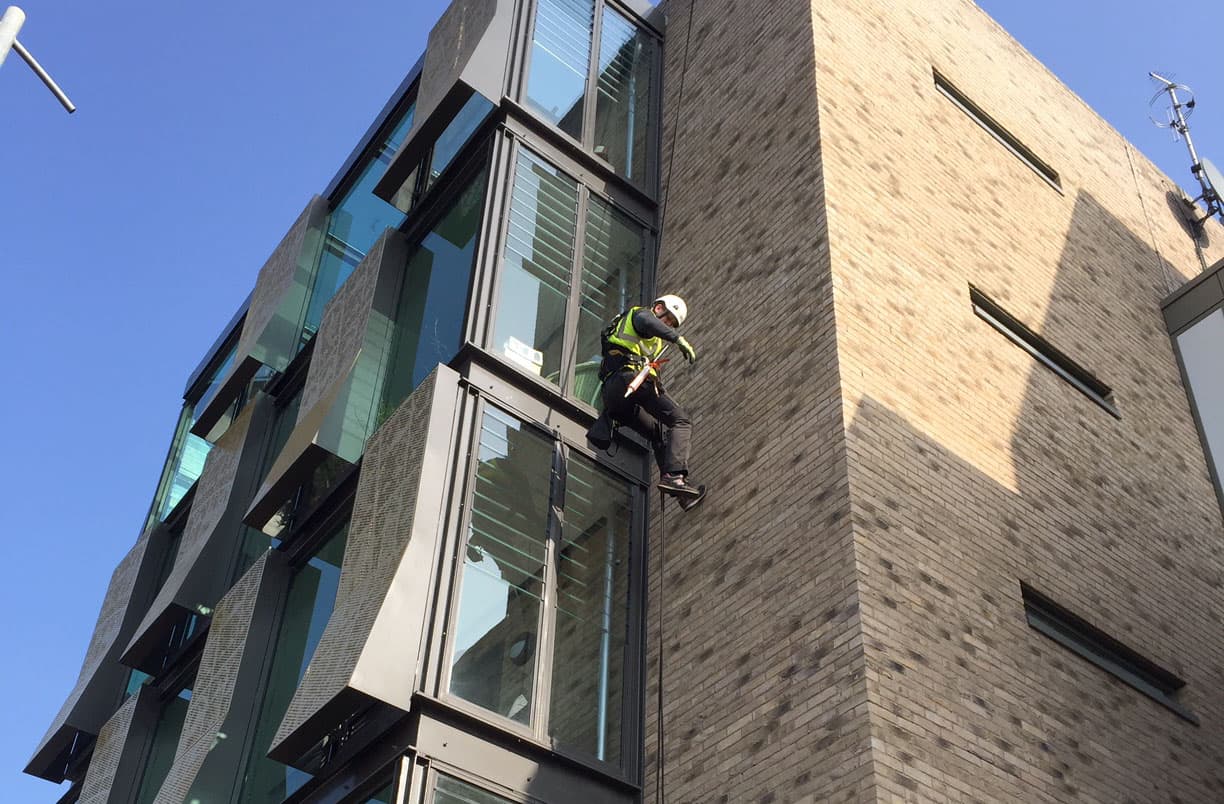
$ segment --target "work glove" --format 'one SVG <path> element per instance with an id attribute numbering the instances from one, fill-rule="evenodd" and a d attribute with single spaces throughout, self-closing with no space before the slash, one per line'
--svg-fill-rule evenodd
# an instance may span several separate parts
<path id="1" fill-rule="evenodd" d="M 682 336 L 677 339 L 676 344 L 685 358 L 690 364 L 695 363 L 696 359 L 696 354 L 695 350 L 689 342 Z"/>

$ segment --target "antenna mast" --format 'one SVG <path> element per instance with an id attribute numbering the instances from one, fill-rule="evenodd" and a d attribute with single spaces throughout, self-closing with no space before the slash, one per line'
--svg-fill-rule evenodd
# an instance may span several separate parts
<path id="1" fill-rule="evenodd" d="M 27 49 L 16 38 L 26 18 L 24 11 L 16 6 L 9 6 L 0 18 L 0 63 L 2 65 L 10 50 L 16 52 L 54 95 L 70 115 L 76 110 L 69 98 Z"/>
<path id="2" fill-rule="evenodd" d="M 1177 136 L 1184 138 L 1192 161 L 1191 170 L 1199 184 L 1202 192 L 1191 204 L 1202 201 L 1207 205 L 1207 214 L 1194 222 L 1198 227 L 1209 218 L 1223 211 L 1221 194 L 1224 190 L 1224 181 L 1220 180 L 1219 173 L 1210 162 L 1199 157 L 1190 134 L 1187 119 L 1196 107 L 1193 92 L 1187 85 L 1177 83 L 1155 72 L 1149 72 L 1150 77 L 1162 84 L 1162 88 L 1154 95 L 1149 103 L 1150 107 L 1163 95 L 1167 94 L 1171 103 L 1166 123 L 1151 117 L 1152 121 L 1160 128 L 1172 128 Z M 1179 90 L 1190 96 L 1184 101 L 1179 95 Z"/>

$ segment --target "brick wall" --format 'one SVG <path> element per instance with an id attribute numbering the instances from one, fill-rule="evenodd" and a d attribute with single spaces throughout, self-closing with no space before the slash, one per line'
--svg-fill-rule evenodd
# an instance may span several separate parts
<path id="1" fill-rule="evenodd" d="M 1224 646 L 1215 607 L 1222 575 L 1220 519 L 1159 308 L 1160 298 L 1200 269 L 1200 260 L 1172 204 L 1173 184 L 969 1 L 933 2 L 823 2 L 816 5 L 817 78 L 858 577 L 868 669 L 871 725 L 879 797 L 1000 800 L 1205 801 L 1224 797 L 1220 776 L 1219 690 Z M 1196 728 L 1028 628 L 1018 585 L 1023 579 L 1188 681 L 1183 700 L 1205 723 Z M 1122 419 L 1115 419 L 973 315 L 967 295 L 972 283 L 1114 388 Z M 934 67 L 1061 175 L 1057 192 L 934 88 Z"/>
<path id="2" fill-rule="evenodd" d="M 672 390 L 697 419 L 694 474 L 713 489 L 706 506 L 688 517 L 669 506 L 664 584 L 652 564 L 651 707 L 659 607 L 665 606 L 667 791 L 673 801 L 1000 800 L 1206 801 L 1224 797 L 1217 735 L 1222 641 L 1214 602 L 1222 581 L 1221 522 L 1159 308 L 1160 298 L 1201 269 L 1173 184 L 968 0 L 743 4 L 729 1 L 697 4 L 666 216 L 659 289 L 686 295 L 693 313 L 686 330 L 704 359 L 695 369 L 672 370 Z M 1018 583 L 1024 580 L 1187 680 L 1182 699 L 1205 723 L 1198 729 L 1034 632 L 1026 624 Z M 1122 420 L 1115 419 L 973 315 L 967 294 L 972 283 L 1115 389 Z M 1060 174 L 1061 190 L 1052 187 L 935 89 L 935 68 Z M 686 38 L 688 3 L 669 2 L 663 153 L 666 180 Z M 648 717 L 648 799 L 654 794 L 656 718 Z M 1202 259 L 1224 255 L 1224 238 L 1213 224 Z M 655 562 L 663 523 L 656 509 L 651 526 Z"/>
<path id="3" fill-rule="evenodd" d="M 683 294 L 692 312 L 684 330 L 701 355 L 695 368 L 673 363 L 665 373 L 671 392 L 695 416 L 694 477 L 712 490 L 702 508 L 685 516 L 670 503 L 663 523 L 657 504 L 652 515 L 645 800 L 653 800 L 657 778 L 655 695 L 656 641 L 660 610 L 665 609 L 666 800 L 676 802 L 852 801 L 871 789 L 863 656 L 848 515 L 843 417 L 838 397 L 838 372 L 821 156 L 825 149 L 818 113 L 814 40 L 808 3 L 789 0 L 753 5 L 731 0 L 705 0 L 695 5 L 679 129 L 674 132 L 689 3 L 675 0 L 668 7 L 662 171 L 667 181 L 672 133 L 679 135 L 668 186 L 658 290 Z M 657 567 L 665 523 L 666 561 L 661 580 Z"/>

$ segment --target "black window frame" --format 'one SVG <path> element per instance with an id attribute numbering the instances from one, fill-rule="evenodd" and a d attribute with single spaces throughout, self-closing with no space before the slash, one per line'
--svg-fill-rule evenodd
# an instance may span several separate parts
<path id="1" fill-rule="evenodd" d="M 490 195 L 496 193 L 496 220 L 485 223 L 493 225 L 488 260 L 477 266 L 485 275 L 479 280 L 485 294 L 481 304 L 483 319 L 476 321 L 472 338 L 491 357 L 517 374 L 588 412 L 597 413 L 593 406 L 575 396 L 575 359 L 581 310 L 587 222 L 593 196 L 642 228 L 643 245 L 641 283 L 637 305 L 645 304 L 656 279 L 658 235 L 648 211 L 617 190 L 618 184 L 604 182 L 575 162 L 518 128 L 506 128 L 507 136 L 497 138 L 506 145 L 495 158 L 497 182 L 490 186 Z M 498 314 L 504 275 L 503 267 L 506 253 L 512 198 L 520 152 L 524 149 L 541 162 L 576 182 L 578 193 L 573 253 L 570 263 L 570 284 L 566 307 L 560 370 L 557 384 L 533 375 L 503 356 L 491 345 Z"/>
<path id="2" fill-rule="evenodd" d="M 1197 726 L 1201 725 L 1200 720 L 1177 699 L 1177 695 L 1185 686 L 1185 681 L 1054 601 L 1025 582 L 1020 582 L 1021 593 L 1026 619 L 1030 627 L 1173 712 L 1179 717 Z"/>
<path id="3" fill-rule="evenodd" d="M 636 782 L 642 772 L 640 750 L 645 732 L 640 710 L 644 700 L 646 547 L 649 492 L 645 480 L 623 467 L 598 459 L 585 447 L 580 448 L 556 429 L 552 429 L 502 397 L 472 388 L 475 401 L 461 435 L 460 453 L 465 456 L 456 468 L 451 494 L 447 552 L 450 564 L 441 568 L 443 597 L 435 605 L 431 673 L 427 688 L 433 688 L 435 699 L 497 731 L 543 747 L 569 762 L 621 781 Z M 631 490 L 631 512 L 626 624 L 629 631 L 624 650 L 626 672 L 623 682 L 621 712 L 621 738 L 625 746 L 619 765 L 555 742 L 550 733 L 548 716 L 534 718 L 535 723 L 522 724 L 450 692 L 455 625 L 458 621 L 465 561 L 464 556 L 470 532 L 473 493 L 479 461 L 480 430 L 487 408 L 495 408 L 551 442 L 560 463 L 554 463 L 550 504 L 557 486 L 563 484 L 570 455 L 577 453 L 605 472 L 625 482 Z M 551 703 L 556 611 L 550 601 L 558 585 L 554 576 L 541 599 L 544 638 L 533 645 L 537 660 L 533 686 L 533 706 L 548 708 Z M 549 512 L 548 563 L 556 565 L 555 544 L 563 536 L 556 510 Z M 633 452 L 632 444 L 622 451 Z"/>
<path id="4" fill-rule="evenodd" d="M 932 68 L 934 84 L 938 92 L 944 96 L 1054 189 L 1063 195 L 1063 190 L 1058 172 L 1038 156 L 1005 127 L 973 101 L 937 69 Z"/>
<path id="5" fill-rule="evenodd" d="M 523 3 L 525 15 L 521 40 L 516 46 L 520 68 L 512 85 L 512 96 L 523 111 L 564 141 L 576 146 L 586 155 L 602 166 L 619 181 L 653 198 L 657 197 L 660 187 L 659 165 L 662 130 L 662 81 L 664 56 L 664 37 L 632 8 L 616 0 L 593 0 L 594 6 L 587 75 L 583 98 L 583 115 L 581 137 L 575 138 L 532 108 L 527 99 L 527 89 L 531 73 L 533 44 L 538 16 L 539 0 L 529 0 Z M 654 40 L 656 54 L 652 64 L 649 108 L 654 118 L 651 131 L 646 139 L 650 146 L 645 165 L 643 182 L 630 180 L 618 173 L 612 164 L 594 152 L 595 118 L 598 95 L 599 58 L 602 41 L 603 12 L 606 7 L 626 18 L 642 32 Z"/>
<path id="6" fill-rule="evenodd" d="M 1116 404 L 1113 389 L 1007 311 L 977 288 L 970 285 L 970 298 L 974 314 L 1031 356 L 1100 407 L 1118 419 L 1122 418 Z"/>

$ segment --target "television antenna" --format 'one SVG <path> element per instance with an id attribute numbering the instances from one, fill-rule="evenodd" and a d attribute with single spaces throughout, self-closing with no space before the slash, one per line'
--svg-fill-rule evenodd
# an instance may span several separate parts
<path id="1" fill-rule="evenodd" d="M 10 50 L 15 51 L 44 83 L 69 113 L 75 112 L 75 107 L 68 97 L 39 63 L 17 39 L 17 35 L 25 21 L 26 16 L 23 10 L 16 6 L 9 6 L 0 18 L 0 65 L 2 65 Z"/>
<path id="2" fill-rule="evenodd" d="M 1206 206 L 1206 214 L 1193 222 L 1198 228 L 1209 218 L 1224 212 L 1224 176 L 1210 161 L 1200 158 L 1194 146 L 1187 121 L 1193 112 L 1196 104 L 1193 92 L 1188 86 L 1178 83 L 1155 72 L 1149 72 L 1150 77 L 1162 85 L 1149 102 L 1151 109 L 1162 96 L 1166 96 L 1170 104 L 1163 120 L 1149 114 L 1155 126 L 1173 129 L 1175 141 L 1179 138 L 1184 139 L 1192 161 L 1191 170 L 1201 188 L 1201 194 L 1190 202 L 1193 207 L 1201 200 Z"/>

